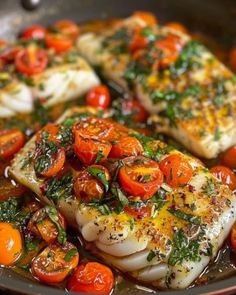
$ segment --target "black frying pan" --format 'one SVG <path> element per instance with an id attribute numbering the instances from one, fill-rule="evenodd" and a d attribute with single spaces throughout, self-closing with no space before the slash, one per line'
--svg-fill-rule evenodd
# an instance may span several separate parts
<path id="1" fill-rule="evenodd" d="M 236 44 L 236 0 L 112 0 L 27 0 L 2 0 L 0 3 L 0 38 L 13 39 L 20 30 L 32 23 L 40 23 L 48 25 L 59 19 L 69 18 L 77 22 L 82 22 L 87 20 L 96 19 L 126 16 L 137 10 L 149 10 L 157 14 L 160 21 L 179 21 L 184 23 L 190 30 L 203 32 L 219 41 L 227 47 Z M 6 289 L 23 294 L 61 295 L 66 293 L 64 291 L 42 285 L 38 283 L 27 280 L 8 269 L 0 269 L 0 294 L 8 294 L 2 289 Z M 170 291 L 163 293 L 166 295 L 209 294 L 231 294 L 236 293 L 236 283 L 235 276 L 227 279 L 204 286 L 182 291 Z M 144 291 L 135 291 L 128 294 L 142 295 Z"/>

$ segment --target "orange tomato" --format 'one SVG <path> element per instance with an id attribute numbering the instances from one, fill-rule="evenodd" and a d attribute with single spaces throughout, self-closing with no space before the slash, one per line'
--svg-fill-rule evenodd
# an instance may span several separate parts
<path id="1" fill-rule="evenodd" d="M 162 160 L 159 164 L 160 168 L 163 173 L 165 177 L 165 182 L 172 187 L 175 188 L 179 186 L 183 186 L 189 182 L 193 174 L 193 170 L 191 166 L 188 162 L 188 161 L 184 159 L 181 155 L 177 154 L 173 154 L 168 156 Z"/>
<path id="2" fill-rule="evenodd" d="M 79 36 L 80 30 L 77 24 L 74 22 L 70 20 L 64 19 L 66 20 L 60 20 L 53 25 L 53 28 L 57 29 L 60 33 L 68 36 L 74 39 Z"/>
<path id="3" fill-rule="evenodd" d="M 26 191 L 27 190 L 26 187 L 25 187 L 20 184 L 16 183 L 16 182 L 11 180 L 4 177 L 3 176 L 0 180 L 0 201 L 3 201 L 13 197 L 19 197 L 23 195 Z"/>
<path id="4" fill-rule="evenodd" d="M 230 50 L 229 57 L 229 64 L 231 68 L 235 73 L 236 71 L 236 47 L 234 47 Z"/>
<path id="5" fill-rule="evenodd" d="M 137 27 L 134 32 L 131 40 L 129 44 L 129 50 L 132 52 L 137 51 L 135 50 L 146 48 L 149 42 L 148 38 L 142 35 L 142 28 L 138 27 Z"/>
<path id="6" fill-rule="evenodd" d="M 20 130 L 16 129 L 8 129 L 0 131 L 0 157 L 7 159 L 10 158 L 21 149 L 25 142 L 25 137 L 23 133 Z"/>
<path id="7" fill-rule="evenodd" d="M 56 34 L 48 33 L 47 35 L 46 33 L 45 41 L 48 48 L 50 48 L 54 49 L 56 53 L 61 53 L 66 52 L 73 47 L 73 40 L 69 37 L 66 35 L 60 34 Z"/>
<path id="8" fill-rule="evenodd" d="M 65 163 L 66 157 L 65 151 L 63 148 L 59 148 L 56 154 L 54 155 L 52 155 L 51 162 L 50 166 L 45 170 L 40 172 L 40 174 L 46 177 L 51 177 L 56 175 L 63 167 Z"/>
<path id="9" fill-rule="evenodd" d="M 131 156 L 136 156 L 142 153 L 144 150 L 142 145 L 138 139 L 134 137 L 130 136 L 128 136 L 120 138 L 120 140 L 114 144 L 112 146 L 111 150 L 109 154 L 109 158 L 112 158 L 117 159 L 126 157 Z"/>
<path id="10" fill-rule="evenodd" d="M 180 32 L 186 34 L 188 34 L 188 31 L 186 27 L 182 24 L 178 22 L 170 22 L 166 24 L 165 23 L 165 27 L 167 27 Z"/>
<path id="11" fill-rule="evenodd" d="M 235 222 L 231 230 L 230 237 L 231 245 L 234 251 L 236 251 L 236 224 Z"/>
<path id="12" fill-rule="evenodd" d="M 225 151 L 222 155 L 221 160 L 222 164 L 230 168 L 235 169 L 236 167 L 236 145 L 232 147 Z"/>
<path id="13" fill-rule="evenodd" d="M 56 142 L 57 140 L 57 136 L 59 131 L 59 127 L 55 124 L 51 123 L 49 123 L 41 129 L 37 134 L 37 140 L 38 142 L 42 140 L 43 138 L 43 133 L 47 133 L 48 135 L 47 140 L 49 141 Z"/>
<path id="14" fill-rule="evenodd" d="M 145 201 L 153 196 L 157 191 L 163 182 L 163 175 L 159 167 L 158 163 L 142 156 L 133 156 L 124 159 L 123 161 L 125 165 L 120 168 L 118 176 L 119 177 L 119 181 L 124 191 L 130 195 L 130 197 L 139 197 Z"/>
<path id="15" fill-rule="evenodd" d="M 229 186 L 231 190 L 235 190 L 236 188 L 236 177 L 232 170 L 224 166 L 215 166 L 210 169 L 211 173 L 217 177 L 221 182 Z"/>
<path id="16" fill-rule="evenodd" d="M 73 244 L 67 242 L 63 245 L 57 244 L 51 244 L 47 247 L 33 260 L 32 267 L 32 272 L 35 277 L 40 281 L 44 283 L 51 284 L 59 283 L 63 281 L 77 265 L 79 260 L 79 255 L 77 249 Z"/>
<path id="17" fill-rule="evenodd" d="M 114 276 L 110 268 L 106 266 L 96 262 L 89 262 L 86 264 L 80 265 L 75 271 L 72 275 L 68 282 L 67 286 L 69 291 L 72 291 L 92 294 L 105 295 L 109 295 L 111 292 L 114 285 Z"/>
<path id="18" fill-rule="evenodd" d="M 23 243 L 22 240 L 20 232 L 13 224 L 4 222 L 0 222 L 0 237 L 1 235 L 0 244 L 0 265 L 2 265 L 6 266 L 14 264 L 20 256 L 22 252 Z"/>
<path id="19" fill-rule="evenodd" d="M 154 25 L 158 23 L 158 21 L 156 17 L 153 13 L 146 11 L 135 11 L 133 15 L 138 17 L 142 19 L 146 24 L 150 26 Z"/>

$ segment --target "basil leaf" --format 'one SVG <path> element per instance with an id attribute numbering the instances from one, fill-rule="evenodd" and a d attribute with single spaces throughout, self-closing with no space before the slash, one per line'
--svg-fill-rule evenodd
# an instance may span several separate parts
<path id="1" fill-rule="evenodd" d="M 87 171 L 93 176 L 99 180 L 104 185 L 105 191 L 106 192 L 108 192 L 109 188 L 109 183 L 106 177 L 106 176 L 105 172 L 101 169 L 97 167 L 93 167 L 91 166 L 87 168 Z"/>
<path id="2" fill-rule="evenodd" d="M 189 222 L 196 225 L 200 225 L 201 223 L 201 217 L 199 216 L 195 216 L 191 214 L 186 213 L 180 210 L 181 209 L 170 208 L 166 210 L 178 218 Z"/>

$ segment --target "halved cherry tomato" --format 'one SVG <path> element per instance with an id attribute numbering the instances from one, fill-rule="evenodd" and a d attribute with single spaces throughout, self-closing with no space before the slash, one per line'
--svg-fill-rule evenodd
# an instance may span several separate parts
<path id="1" fill-rule="evenodd" d="M 130 115 L 133 121 L 138 123 L 142 123 L 145 122 L 148 116 L 148 114 L 144 107 L 141 104 L 137 99 L 130 99 L 128 100 L 124 100 L 122 103 L 122 113 L 125 115 Z"/>
<path id="2" fill-rule="evenodd" d="M 215 166 L 210 169 L 211 173 L 217 177 L 221 182 L 229 186 L 231 190 L 235 190 L 236 188 L 236 177 L 232 170 L 224 166 Z"/>
<path id="3" fill-rule="evenodd" d="M 142 33 L 143 29 L 141 27 L 137 27 L 134 31 L 132 38 L 129 44 L 129 50 L 132 52 L 137 51 L 135 50 L 146 48 L 149 43 L 149 42 L 148 38 L 142 35 Z"/>
<path id="4" fill-rule="evenodd" d="M 75 153 L 82 162 L 86 165 L 90 165 L 97 161 L 98 162 L 99 162 L 107 158 L 109 153 L 110 153 L 111 148 L 111 144 L 109 142 L 81 136 L 79 132 L 77 130 L 75 133 L 75 140 L 74 149 Z"/>
<path id="5" fill-rule="evenodd" d="M 229 64 L 231 68 L 235 73 L 236 71 L 236 47 L 234 47 L 230 50 L 229 57 Z"/>
<path id="6" fill-rule="evenodd" d="M 57 142 L 58 138 L 57 137 L 59 131 L 59 127 L 57 125 L 52 123 L 49 123 L 41 129 L 37 134 L 37 142 L 41 141 L 43 139 L 43 135 L 47 134 L 47 140 L 53 142 Z"/>
<path id="7" fill-rule="evenodd" d="M 66 158 L 65 150 L 63 148 L 59 148 L 56 154 L 52 155 L 51 162 L 50 166 L 45 170 L 39 173 L 46 177 L 50 177 L 54 176 L 63 168 Z"/>
<path id="8" fill-rule="evenodd" d="M 24 74 L 29 76 L 38 74 L 44 71 L 44 70 L 47 66 L 48 62 L 48 57 L 46 51 L 33 45 L 21 50 L 16 54 L 15 61 L 16 69 L 20 72 Z"/>
<path id="9" fill-rule="evenodd" d="M 77 24 L 74 22 L 70 20 L 61 20 L 57 22 L 53 25 L 53 28 L 57 29 L 61 34 L 67 35 L 73 39 L 79 36 L 80 30 Z"/>
<path id="10" fill-rule="evenodd" d="M 225 151 L 222 156 L 221 159 L 222 164 L 230 168 L 235 169 L 236 169 L 236 145 L 232 147 Z"/>
<path id="11" fill-rule="evenodd" d="M 97 107 L 103 109 L 107 109 L 110 104 L 111 99 L 109 89 L 104 85 L 98 85 L 100 86 L 96 86 L 89 91 L 86 97 L 86 104 L 93 107 Z"/>
<path id="12" fill-rule="evenodd" d="M 48 48 L 52 48 L 53 49 L 58 53 L 66 52 L 71 48 L 73 47 L 73 42 L 71 38 L 65 35 L 60 34 L 56 34 L 48 33 L 45 38 L 46 44 Z"/>
<path id="13" fill-rule="evenodd" d="M 236 251 L 236 223 L 234 223 L 233 227 L 232 227 L 230 235 L 231 245 L 234 251 Z"/>
<path id="14" fill-rule="evenodd" d="M 63 281 L 69 274 L 77 265 L 79 260 L 79 255 L 77 249 L 73 244 L 67 242 L 63 245 L 57 244 L 51 244 L 42 251 L 33 261 L 32 268 L 32 274 L 42 282 L 49 284 L 59 283 Z"/>
<path id="15" fill-rule="evenodd" d="M 22 252 L 23 243 L 22 240 L 20 232 L 13 224 L 5 222 L 0 222 L 0 238 L 1 236 L 0 243 L 0 265 L 2 265 L 6 266 L 14 264 L 16 261 L 20 256 Z"/>
<path id="16" fill-rule="evenodd" d="M 67 286 L 69 291 L 72 291 L 93 294 L 106 295 L 110 294 L 114 285 L 114 276 L 111 270 L 106 266 L 96 262 L 89 262 L 86 264 L 80 265 L 75 271 L 72 275 L 68 282 Z"/>
<path id="17" fill-rule="evenodd" d="M 30 26 L 28 27 L 22 32 L 21 37 L 23 39 L 27 39 L 25 40 L 32 39 L 44 39 L 47 31 L 46 28 L 40 25 L 35 24 L 35 25 Z"/>
<path id="18" fill-rule="evenodd" d="M 161 67 L 163 68 L 168 66 L 176 61 L 179 55 L 179 51 L 181 50 L 182 46 L 180 38 L 176 35 L 172 34 L 168 34 L 164 39 L 158 40 L 155 43 L 155 47 L 162 51 L 162 57 L 158 60 L 156 65 Z"/>
<path id="19" fill-rule="evenodd" d="M 14 61 L 16 56 L 18 52 L 22 50 L 22 47 L 14 45 L 6 45 L 4 49 L 1 49 L 0 57 L 0 61 L 1 60 L 5 63 L 10 63 Z"/>
<path id="20" fill-rule="evenodd" d="M 8 129 L 0 131 L 0 157 L 7 159 L 11 157 L 21 149 L 25 142 L 25 137 L 23 133 L 20 130 L 16 129 Z"/>
<path id="21" fill-rule="evenodd" d="M 172 187 L 175 188 L 179 186 L 182 186 L 188 183 L 191 178 L 193 174 L 193 169 L 186 159 L 184 159 L 181 155 L 177 154 L 173 154 L 173 155 L 168 156 L 162 160 L 159 164 L 160 168 L 163 173 L 165 177 L 165 182 Z"/>
<path id="22" fill-rule="evenodd" d="M 147 205 L 146 206 L 138 207 L 135 208 L 135 207 L 126 206 L 124 209 L 125 212 L 130 215 L 136 219 L 142 219 L 148 217 L 152 216 L 151 215 L 151 213 L 152 207 Z"/>
<path id="23" fill-rule="evenodd" d="M 146 11 L 135 11 L 133 15 L 138 17 L 142 19 L 146 24 L 150 26 L 154 25 L 158 23 L 158 21 L 156 17 L 153 13 Z"/>
<path id="24" fill-rule="evenodd" d="M 127 193 L 132 197 L 141 197 L 144 201 L 152 197 L 156 192 L 159 188 L 163 182 L 163 174 L 159 168 L 158 163 L 142 156 L 134 156 L 123 159 L 125 165 L 120 168 L 118 176 L 119 176 L 119 180 L 123 189 Z"/>
<path id="25" fill-rule="evenodd" d="M 120 138 L 114 145 L 113 144 L 109 154 L 109 158 L 112 158 L 117 159 L 126 157 L 131 156 L 137 156 L 143 152 L 143 147 L 139 140 L 136 138 L 131 136 L 128 136 Z"/>
<path id="26" fill-rule="evenodd" d="M 96 200 L 100 200 L 104 194 L 104 188 L 101 182 L 91 175 L 87 170 L 79 171 L 74 181 L 74 189 L 76 196 L 80 201 L 85 202 L 90 202 Z"/>
<path id="27" fill-rule="evenodd" d="M 1 178 L 0 179 L 0 201 L 4 201 L 10 198 L 15 197 L 19 197 L 23 195 L 26 191 L 27 190 L 26 187 L 22 186 L 21 184 L 15 183 L 15 181 L 3 177 Z"/>
<path id="28" fill-rule="evenodd" d="M 167 27 L 180 32 L 183 33 L 187 34 L 188 32 L 187 28 L 182 24 L 178 22 L 170 22 L 166 24 L 165 23 L 165 27 Z"/>
<path id="29" fill-rule="evenodd" d="M 63 230 L 67 229 L 66 228 L 66 224 L 65 219 L 58 211 L 54 217 L 55 218 L 56 218 L 58 224 L 55 223 L 50 217 L 47 213 L 46 209 L 45 208 L 41 208 L 34 213 L 29 222 L 27 228 L 33 233 L 37 236 L 41 238 L 48 243 L 55 243 L 58 237 L 58 231 L 62 229 Z M 60 227 L 60 229 L 57 228 Z"/>

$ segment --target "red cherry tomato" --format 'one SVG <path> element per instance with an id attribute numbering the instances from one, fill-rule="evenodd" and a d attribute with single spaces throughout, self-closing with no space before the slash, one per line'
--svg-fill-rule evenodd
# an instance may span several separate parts
<path id="1" fill-rule="evenodd" d="M 124 100 L 122 103 L 122 112 L 124 115 L 128 115 L 131 116 L 131 117 L 134 122 L 141 123 L 145 122 L 148 116 L 148 114 L 144 107 L 142 106 L 138 100 L 134 99 L 129 99 L 131 100 Z"/>
<path id="2" fill-rule="evenodd" d="M 57 219 L 57 224 L 49 217 L 51 216 L 47 214 L 46 208 L 45 207 L 36 211 L 31 218 L 28 224 L 27 228 L 33 233 L 37 236 L 42 238 L 47 243 L 55 243 L 58 237 L 58 231 L 62 229 L 63 230 L 67 229 L 66 228 L 66 224 L 65 219 L 60 213 L 55 210 L 57 215 L 53 216 Z"/>
<path id="3" fill-rule="evenodd" d="M 117 159 L 126 157 L 131 156 L 136 156 L 142 153 L 144 149 L 143 148 L 142 144 L 140 142 L 137 138 L 129 136 L 124 137 L 120 138 L 120 140 L 113 145 L 109 154 L 109 158 L 112 158 Z"/>
<path id="4" fill-rule="evenodd" d="M 111 292 L 114 285 L 114 277 L 112 271 L 106 266 L 96 262 L 89 262 L 86 264 L 80 265 L 75 271 L 72 275 L 68 282 L 67 286 L 69 291 L 72 291 L 92 294 L 105 295 L 109 295 Z"/>
<path id="5" fill-rule="evenodd" d="M 90 202 L 92 201 L 101 199 L 104 194 L 104 188 L 101 182 L 91 175 L 87 170 L 79 171 L 74 181 L 74 189 L 76 196 L 80 201 L 85 202 Z"/>
<path id="6" fill-rule="evenodd" d="M 163 182 L 163 175 L 159 168 L 158 163 L 142 156 L 133 156 L 124 159 L 123 161 L 125 165 L 120 168 L 118 176 L 119 176 L 119 180 L 123 189 L 127 193 L 132 197 L 141 197 L 144 201 L 152 197 L 157 191 Z"/>
<path id="7" fill-rule="evenodd" d="M 221 182 L 229 186 L 231 190 L 235 190 L 236 188 L 236 177 L 234 173 L 228 168 L 224 166 L 215 166 L 210 169 L 211 173 L 217 177 Z"/>
<path id="8" fill-rule="evenodd" d="M 21 37 L 23 39 L 27 39 L 25 40 L 32 39 L 44 39 L 46 34 L 46 28 L 40 25 L 35 24 L 27 28 L 22 32 Z"/>
<path id="9" fill-rule="evenodd" d="M 124 209 L 125 212 L 130 215 L 136 219 L 141 219 L 146 218 L 151 216 L 151 210 L 152 210 L 151 206 L 145 205 L 147 206 L 137 207 L 137 208 L 126 206 Z"/>
<path id="10" fill-rule="evenodd" d="M 86 104 L 93 107 L 97 107 L 103 109 L 107 109 L 110 104 L 111 99 L 109 90 L 106 86 L 102 85 L 98 85 L 100 86 L 96 86 L 89 91 L 86 97 Z"/>
<path id="11" fill-rule="evenodd" d="M 46 134 L 48 135 L 47 140 L 53 142 L 57 142 L 58 140 L 57 136 L 59 131 L 59 127 L 55 124 L 51 123 L 49 123 L 41 129 L 37 134 L 37 142 L 40 142 L 43 138 L 43 134 L 47 133 Z"/>
<path id="12" fill-rule="evenodd" d="M 129 50 L 132 52 L 137 51 L 135 50 L 146 48 L 148 46 L 149 42 L 148 38 L 142 35 L 143 29 L 141 27 L 137 27 L 134 31 L 132 38 L 129 44 Z"/>
<path id="13" fill-rule="evenodd" d="M 20 72 L 24 74 L 29 76 L 38 74 L 42 72 L 46 69 L 48 62 L 48 57 L 46 51 L 42 49 L 38 48 L 34 46 L 30 46 L 30 47 L 20 50 L 17 54 L 15 58 L 15 61 L 16 69 Z"/>
<path id="14" fill-rule="evenodd" d="M 32 272 L 35 277 L 39 280 L 44 283 L 51 284 L 59 283 L 63 281 L 77 265 L 79 260 L 79 255 L 77 249 L 73 244 L 67 242 L 63 245 L 57 244 L 51 244 L 42 251 L 33 261 L 32 268 Z"/>
<path id="15" fill-rule="evenodd" d="M 221 160 L 222 164 L 230 168 L 235 169 L 236 169 L 236 145 L 230 148 L 226 151 L 223 154 Z"/>
<path id="16" fill-rule="evenodd" d="M 10 198 L 17 197 L 21 197 L 26 191 L 27 190 L 26 187 L 25 187 L 20 184 L 16 183 L 8 178 L 3 177 L 1 178 L 0 179 L 0 202 L 3 201 L 7 200 Z"/>
<path id="17" fill-rule="evenodd" d="M 66 158 L 65 150 L 63 148 L 59 148 L 57 152 L 53 155 L 52 154 L 50 166 L 47 169 L 40 172 L 44 177 L 50 177 L 54 176 L 63 168 Z"/>
<path id="18" fill-rule="evenodd" d="M 48 48 L 51 48 L 55 50 L 55 52 L 60 53 L 66 52 L 73 47 L 73 42 L 71 38 L 65 35 L 61 34 L 56 34 L 48 33 L 45 38 L 46 44 Z"/>
<path id="19" fill-rule="evenodd" d="M 0 131 L 0 157 L 7 159 L 11 157 L 21 149 L 25 142 L 25 137 L 23 133 L 20 130 L 16 129 L 8 129 Z"/>
<path id="20" fill-rule="evenodd" d="M 186 27 L 182 24 L 178 22 L 170 22 L 166 24 L 165 23 L 165 27 L 167 27 L 180 32 L 186 34 L 188 34 L 188 31 Z"/>
<path id="21" fill-rule="evenodd" d="M 2 61 L 4 63 L 10 63 L 14 61 L 16 56 L 18 52 L 22 50 L 22 47 L 14 45 L 9 45 L 5 44 L 1 50 L 0 55 L 0 61 Z"/>
<path id="22" fill-rule="evenodd" d="M 173 154 L 173 155 L 168 156 L 162 160 L 159 164 L 160 168 L 163 173 L 164 174 L 166 183 L 172 187 L 175 188 L 179 186 L 183 186 L 189 182 L 193 174 L 193 170 L 191 166 L 188 162 L 188 161 L 184 159 L 181 155 L 177 154 Z"/>
<path id="23" fill-rule="evenodd" d="M 133 15 L 138 17 L 142 19 L 146 24 L 150 26 L 154 25 L 158 23 L 158 21 L 156 17 L 153 13 L 146 11 L 135 11 Z"/>
<path id="24" fill-rule="evenodd" d="M 74 22 L 70 20 L 61 20 L 57 22 L 53 25 L 53 28 L 57 29 L 61 34 L 67 35 L 73 39 L 79 36 L 80 30 L 77 24 Z"/>

